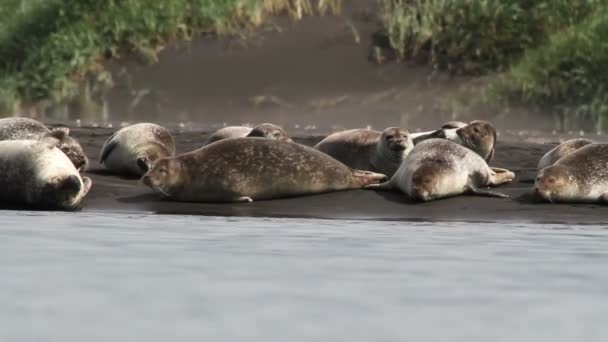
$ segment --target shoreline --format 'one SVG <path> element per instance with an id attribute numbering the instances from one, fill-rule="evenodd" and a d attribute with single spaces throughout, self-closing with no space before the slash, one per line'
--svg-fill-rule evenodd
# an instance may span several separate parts
<path id="1" fill-rule="evenodd" d="M 90 161 L 89 170 L 85 173 L 93 180 L 93 187 L 83 203 L 81 212 L 88 213 L 119 212 L 173 215 L 186 215 L 290 218 L 342 219 L 416 222 L 427 221 L 531 223 L 560 224 L 600 224 L 605 222 L 605 214 L 601 205 L 536 203 L 531 199 L 530 192 L 536 171 L 536 162 L 555 144 L 499 141 L 497 145 L 495 158 L 490 165 L 509 169 L 517 174 L 513 183 L 495 188 L 509 195 L 508 199 L 491 198 L 475 196 L 461 196 L 424 203 L 410 203 L 403 194 L 396 192 L 377 192 L 369 190 L 353 190 L 290 198 L 233 204 L 193 203 L 175 202 L 163 200 L 136 179 L 130 179 L 109 174 L 97 162 L 97 156 L 104 142 L 114 129 L 103 128 L 71 128 L 71 135 L 80 141 Z M 173 133 L 178 153 L 194 150 L 200 146 L 208 133 L 190 131 Z M 293 141 L 309 146 L 314 145 L 321 137 L 295 136 Z"/>

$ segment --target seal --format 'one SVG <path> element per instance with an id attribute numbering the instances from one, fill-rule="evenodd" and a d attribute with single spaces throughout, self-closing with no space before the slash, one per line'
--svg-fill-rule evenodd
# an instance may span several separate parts
<path id="1" fill-rule="evenodd" d="M 534 194 L 541 200 L 552 202 L 591 203 L 601 203 L 608 204 L 608 151 L 608 144 L 593 143 L 585 146 L 560 158 L 553 164 L 542 168 L 535 179 Z"/>
<path id="2" fill-rule="evenodd" d="M 9 118 L 0 119 L 0 140 L 37 140 L 42 138 L 52 131 L 40 122 L 29 118 L 13 117 Z M 61 142 L 58 148 L 65 153 L 79 171 L 84 172 L 88 164 L 88 160 L 80 143 L 74 138 L 69 135 L 69 129 L 65 127 L 61 127 L 57 129 L 63 130 L 68 134 Z"/>
<path id="3" fill-rule="evenodd" d="M 416 145 L 399 169 L 387 183 L 367 186 L 368 189 L 389 190 L 397 189 L 406 194 L 414 201 L 429 201 L 459 195 L 465 193 L 483 196 L 498 197 L 507 197 L 506 195 L 495 191 L 480 188 L 508 183 L 514 179 L 514 173 L 504 169 L 490 168 L 480 156 L 469 149 L 446 139 L 428 139 Z"/>
<path id="4" fill-rule="evenodd" d="M 390 127 L 381 132 L 369 129 L 356 129 L 339 132 L 330 135 L 317 144 L 314 148 L 329 155 L 348 166 L 354 169 L 370 171 L 381 173 L 391 177 L 400 166 L 403 161 L 413 148 L 414 144 L 407 130 L 397 127 Z"/>
<path id="5" fill-rule="evenodd" d="M 594 143 L 592 140 L 579 138 L 575 138 L 566 141 L 558 145 L 554 148 L 547 152 L 539 161 L 537 167 L 537 171 L 539 171 L 547 166 L 552 165 L 558 160 L 564 156 L 569 154 L 581 148 L 590 144 Z"/>
<path id="6" fill-rule="evenodd" d="M 147 172 L 155 160 L 160 158 L 174 155 L 175 151 L 175 142 L 168 130 L 161 126 L 151 123 L 140 123 L 122 128 L 113 134 L 107 139 L 102 148 L 99 161 L 102 164 L 109 170 L 115 173 L 132 176 L 141 176 Z"/>
<path id="7" fill-rule="evenodd" d="M 411 135 L 415 145 L 427 139 L 440 138 L 449 140 L 469 148 L 477 153 L 487 162 L 491 161 L 494 155 L 497 138 L 497 131 L 490 122 L 481 120 L 476 120 L 466 124 L 456 121 L 446 123 L 439 129 L 435 131 L 415 133 Z"/>
<path id="8" fill-rule="evenodd" d="M 80 204 L 88 192 L 92 184 L 90 178 L 82 177 L 72 162 L 58 147 L 67 136 L 66 130 L 54 130 L 38 140 L 8 140 L 0 141 L 0 189 L 0 201 L 39 208 L 54 209 L 76 209 Z"/>
<path id="9" fill-rule="evenodd" d="M 305 195 L 359 188 L 386 180 L 386 175 L 366 171 L 354 170 L 325 154 L 308 146 L 263 138 L 235 138 L 222 140 L 183 155 L 159 159 L 142 179 L 143 183 L 170 200 L 196 202 L 247 202 Z"/>
<path id="10" fill-rule="evenodd" d="M 269 123 L 264 123 L 254 126 L 256 127 L 251 128 L 243 126 L 231 126 L 223 128 L 211 134 L 204 144 L 204 146 L 217 141 L 230 138 L 251 137 L 259 137 L 290 142 L 293 142 L 286 132 L 279 126 Z"/>

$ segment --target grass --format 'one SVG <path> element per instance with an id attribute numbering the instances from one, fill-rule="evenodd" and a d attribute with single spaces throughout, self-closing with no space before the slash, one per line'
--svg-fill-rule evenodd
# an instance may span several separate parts
<path id="1" fill-rule="evenodd" d="M 220 34 L 243 34 L 264 23 L 269 15 L 286 13 L 297 19 L 313 11 L 334 12 L 339 10 L 341 0 L 166 0 L 160 1 L 132 0 L 4 0 L 0 6 L 0 97 L 0 114 L 11 114 L 15 111 L 30 107 L 34 104 L 46 103 L 46 107 L 70 101 L 84 93 L 88 94 L 111 84 L 111 76 L 103 69 L 104 61 L 109 58 L 119 58 L 126 53 L 138 55 L 147 62 L 156 62 L 158 52 L 168 43 L 178 40 L 188 40 L 194 35 L 207 33 Z"/>
<path id="2" fill-rule="evenodd" d="M 605 69 L 608 64 L 608 7 L 598 8 L 589 19 L 573 26 L 566 30 L 551 35 L 547 44 L 530 51 L 501 77 L 494 90 L 498 95 L 512 103 L 520 103 L 544 107 L 559 114 L 562 128 L 571 127 L 576 124 L 603 131 L 608 130 L 608 74 Z"/>
<path id="3" fill-rule="evenodd" d="M 590 14 L 600 0 L 548 0 L 542 1 L 514 0 L 381 0 L 384 28 L 384 33 L 401 58 L 429 64 L 438 69 L 445 70 L 458 74 L 478 74 L 496 70 L 504 70 L 521 56 L 528 48 L 536 46 L 546 40 L 549 34 L 562 29 L 582 20 Z"/>
<path id="4" fill-rule="evenodd" d="M 602 0 L 504 0 L 380 0 L 382 5 L 383 25 L 382 35 L 400 59 L 429 65 L 436 69 L 459 75 L 483 76 L 484 84 L 468 90 L 467 102 L 472 98 L 490 108 L 507 112 L 512 108 L 528 108 L 536 112 L 546 112 L 557 114 L 559 123 L 558 128 L 564 129 L 584 127 L 605 131 L 608 127 L 608 74 L 603 70 L 608 61 L 608 24 L 607 3 Z M 478 103 L 473 103 L 471 107 L 480 107 Z"/>

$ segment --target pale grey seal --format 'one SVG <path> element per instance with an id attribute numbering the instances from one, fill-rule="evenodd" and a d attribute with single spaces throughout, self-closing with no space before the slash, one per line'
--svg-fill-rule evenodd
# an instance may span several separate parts
<path id="1" fill-rule="evenodd" d="M 387 180 L 385 175 L 352 169 L 323 153 L 307 146 L 263 138 L 234 138 L 222 140 L 183 155 L 159 159 L 142 179 L 143 183 L 169 199 L 180 201 L 203 202 L 249 202 L 253 200 L 262 200 L 313 194 L 326 192 L 361 188 L 367 185 Z"/>
<path id="2" fill-rule="evenodd" d="M 0 119 L 0 140 L 39 140 L 52 131 L 40 122 L 30 118 L 14 117 L 8 118 Z M 81 172 L 85 171 L 88 163 L 88 160 L 80 143 L 74 138 L 68 135 L 61 142 L 58 148 L 65 153 L 77 169 Z M 69 128 L 61 127 L 57 128 L 66 131 L 69 135 Z"/>
<path id="3" fill-rule="evenodd" d="M 489 122 L 481 120 L 476 120 L 466 124 L 457 121 L 445 123 L 439 130 L 428 132 L 413 133 L 412 138 L 415 144 L 428 139 L 436 138 L 440 138 L 449 140 L 469 148 L 477 153 L 487 162 L 491 161 L 494 155 L 495 147 L 497 140 L 497 132 L 493 125 Z"/>
<path id="4" fill-rule="evenodd" d="M 121 129 L 116 132 L 107 139 L 102 148 L 99 162 L 105 166 L 108 170 L 120 174 L 135 176 L 140 176 L 147 172 L 155 160 L 160 158 L 174 155 L 175 151 L 175 144 L 173 138 L 167 129 L 156 124 L 150 123 L 138 123 Z"/>
<path id="5" fill-rule="evenodd" d="M 539 161 L 537 168 L 537 172 L 546 167 L 553 164 L 558 160 L 564 156 L 569 154 L 583 147 L 593 143 L 593 141 L 588 139 L 578 138 L 574 138 L 566 141 L 558 145 L 554 148 L 547 152 Z"/>
<path id="6" fill-rule="evenodd" d="M 397 127 L 389 127 L 382 132 L 369 129 L 353 129 L 335 133 L 330 135 L 324 139 L 315 146 L 316 149 L 333 157 L 348 166 L 355 169 L 371 171 L 381 173 L 391 177 L 400 166 L 403 161 L 414 146 L 413 142 L 407 130 Z"/>
<path id="7" fill-rule="evenodd" d="M 534 189 L 535 194 L 542 199 L 551 202 L 594 203 L 601 203 L 608 204 L 608 144 L 593 143 L 585 146 L 560 158 L 553 164 L 542 168 L 536 177 Z"/>
<path id="8" fill-rule="evenodd" d="M 204 144 L 203 146 L 223 139 L 245 137 L 260 137 L 277 140 L 292 142 L 292 140 L 282 128 L 276 125 L 269 123 L 261 123 L 252 128 L 241 126 L 231 126 L 225 127 L 211 134 Z"/>
<path id="9" fill-rule="evenodd" d="M 8 140 L 0 141 L 0 201 L 7 203 L 12 203 L 35 207 L 61 209 L 73 209 L 79 206 L 91 187 L 91 180 L 86 177 L 82 177 L 72 162 L 62 151 L 57 148 L 67 136 L 66 131 L 62 130 L 54 130 L 38 140 Z"/>
<path id="10" fill-rule="evenodd" d="M 387 183 L 367 186 L 366 188 L 384 190 L 398 189 L 415 201 L 429 201 L 447 197 L 459 195 L 465 193 L 496 197 L 508 197 L 501 193 L 479 188 L 498 185 L 509 182 L 516 176 L 506 169 L 490 168 L 484 160 L 473 151 L 451 141 L 442 139 L 428 139 L 415 146 L 399 169 Z"/>

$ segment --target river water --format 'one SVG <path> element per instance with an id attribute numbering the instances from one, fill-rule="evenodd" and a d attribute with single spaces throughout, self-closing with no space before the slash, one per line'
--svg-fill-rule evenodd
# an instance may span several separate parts
<path id="1" fill-rule="evenodd" d="M 606 341 L 608 329 L 608 230 L 595 226 L 578 226 L 478 223 L 431 223 L 286 219 L 232 218 L 130 214 L 11 212 L 1 212 L 0 247 L 0 341 L 302 341 Z"/>

